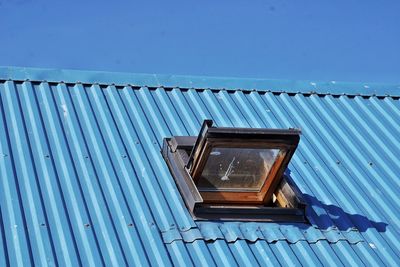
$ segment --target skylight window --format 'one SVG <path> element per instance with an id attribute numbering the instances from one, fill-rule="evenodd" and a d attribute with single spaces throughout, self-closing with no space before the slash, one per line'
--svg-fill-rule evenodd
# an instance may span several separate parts
<path id="1" fill-rule="evenodd" d="M 266 178 L 270 172 L 278 157 L 279 149 L 272 149 L 268 148 L 264 149 L 252 148 L 229 148 L 221 147 L 212 149 L 198 180 L 197 185 L 200 192 L 225 192 L 260 192 L 265 183 Z"/>
<path id="2" fill-rule="evenodd" d="M 284 172 L 299 142 L 300 131 L 295 129 L 264 129 L 213 127 L 211 120 L 205 120 L 198 137 L 173 137 L 164 139 L 163 154 L 185 201 L 189 209 L 196 218 L 204 218 L 211 217 L 219 219 L 230 219 L 259 220 L 275 220 L 279 218 L 289 218 L 296 220 L 304 220 L 304 206 L 299 193 L 292 183 L 288 183 L 288 177 L 284 177 Z"/>

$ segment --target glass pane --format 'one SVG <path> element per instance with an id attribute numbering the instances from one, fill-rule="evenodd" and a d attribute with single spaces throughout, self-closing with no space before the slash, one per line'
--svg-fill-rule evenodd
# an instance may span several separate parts
<path id="1" fill-rule="evenodd" d="M 197 185 L 200 191 L 248 191 L 257 192 L 261 189 L 270 170 L 276 159 L 280 149 L 227 148 L 213 148 L 209 156 Z"/>

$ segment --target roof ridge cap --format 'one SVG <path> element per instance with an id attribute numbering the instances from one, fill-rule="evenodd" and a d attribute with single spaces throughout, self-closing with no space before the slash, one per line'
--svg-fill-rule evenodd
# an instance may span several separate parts
<path id="1" fill-rule="evenodd" d="M 0 80 L 39 81 L 74 83 L 94 83 L 107 85 L 112 84 L 122 86 L 128 85 L 133 86 L 162 87 L 173 88 L 191 88 L 198 89 L 254 91 L 285 93 L 295 93 L 318 94 L 378 96 L 400 96 L 400 84 L 380 83 L 367 83 L 330 81 L 326 82 L 320 81 L 266 79 L 258 78 L 218 77 L 200 76 L 178 75 L 114 72 L 58 69 L 51 69 L 24 67 L 0 67 Z"/>

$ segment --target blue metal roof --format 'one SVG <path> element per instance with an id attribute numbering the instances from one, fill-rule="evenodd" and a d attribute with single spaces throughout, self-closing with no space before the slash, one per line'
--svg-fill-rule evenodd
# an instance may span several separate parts
<path id="1" fill-rule="evenodd" d="M 0 68 L 0 265 L 38 265 L 91 266 L 156 265 L 251 266 L 272 264 L 301 266 L 398 265 L 400 246 L 400 163 L 400 113 L 399 88 L 395 85 L 373 85 L 336 83 L 282 82 L 267 80 L 251 80 L 103 73 L 12 68 Z M 163 137 L 175 135 L 196 135 L 205 118 L 213 119 L 217 126 L 286 128 L 291 127 L 301 128 L 303 133 L 299 147 L 288 168 L 288 173 L 302 191 L 309 206 L 307 214 L 310 224 L 194 221 L 188 213 L 160 152 Z"/>

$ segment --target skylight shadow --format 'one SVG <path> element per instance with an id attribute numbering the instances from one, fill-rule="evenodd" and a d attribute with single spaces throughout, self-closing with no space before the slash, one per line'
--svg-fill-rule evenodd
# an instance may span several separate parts
<path id="1" fill-rule="evenodd" d="M 365 232 L 369 229 L 375 229 L 379 232 L 385 232 L 388 224 L 384 222 L 380 222 L 374 221 L 363 215 L 359 214 L 351 214 L 344 211 L 341 207 L 334 205 L 328 205 L 319 200 L 314 196 L 308 194 L 304 194 L 303 197 L 307 204 L 306 216 L 309 221 L 316 224 L 322 230 L 326 230 L 331 229 L 335 227 L 341 231 L 347 231 L 356 229 L 361 232 Z"/>
<path id="2" fill-rule="evenodd" d="M 379 232 L 385 232 L 388 225 L 386 222 L 382 222 L 374 221 L 361 214 L 351 214 L 345 211 L 340 207 L 336 205 L 322 203 L 324 202 L 316 198 L 315 196 L 303 193 L 302 195 L 303 199 L 307 206 L 306 211 L 306 217 L 311 224 L 318 226 L 319 229 L 324 230 L 328 230 L 334 228 L 336 228 L 341 231 L 347 231 L 356 229 L 360 232 L 365 232 L 369 229 L 375 229 Z M 287 167 L 285 174 L 286 179 L 293 184 L 296 184 L 291 176 L 291 170 Z"/>

